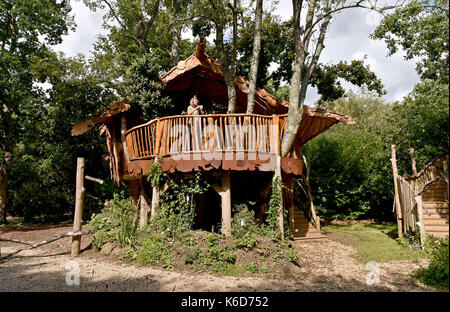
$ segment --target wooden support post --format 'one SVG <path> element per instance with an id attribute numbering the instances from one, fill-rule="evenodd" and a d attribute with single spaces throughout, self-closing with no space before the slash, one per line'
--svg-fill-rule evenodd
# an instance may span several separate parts
<path id="1" fill-rule="evenodd" d="M 410 148 L 409 150 L 411 159 L 412 170 L 412 174 L 415 178 L 417 176 L 416 161 L 415 157 L 415 153 L 414 148 Z"/>
<path id="2" fill-rule="evenodd" d="M 151 217 L 155 216 L 156 214 L 157 205 L 158 205 L 160 199 L 160 195 L 159 186 L 154 186 L 156 187 L 152 187 L 152 194 L 151 211 Z"/>
<path id="3" fill-rule="evenodd" d="M 73 228 L 73 232 L 77 232 L 81 231 L 82 225 L 82 220 L 84 200 L 84 191 L 85 193 L 84 184 L 84 174 L 85 162 L 84 158 L 79 157 L 77 160 L 76 188 L 76 196 L 75 207 Z M 81 235 L 73 236 L 72 237 L 71 255 L 74 257 L 78 256 L 80 252 L 81 239 Z"/>
<path id="4" fill-rule="evenodd" d="M 140 181 L 140 196 L 139 200 L 140 204 L 139 228 L 143 228 L 144 226 L 148 224 L 148 216 L 149 206 L 147 202 L 147 199 L 145 187 L 145 178 L 141 176 Z"/>
<path id="5" fill-rule="evenodd" d="M 125 134 L 127 130 L 126 119 L 126 117 L 124 113 L 122 113 L 121 116 L 121 140 L 123 148 L 125 158 L 128 163 L 130 161 L 128 149 L 126 142 Z"/>
<path id="6" fill-rule="evenodd" d="M 221 197 L 222 219 L 222 232 L 225 236 L 230 237 L 231 235 L 231 190 L 230 171 L 224 171 L 221 178 L 221 194 L 220 192 Z"/>
<path id="7" fill-rule="evenodd" d="M 399 237 L 403 237 L 403 223 L 402 210 L 400 202 L 399 194 L 398 189 L 398 173 L 396 159 L 396 154 L 395 145 L 391 145 L 391 149 L 392 153 L 391 161 L 393 170 L 394 188 L 395 192 L 395 199 L 396 215 L 398 227 L 398 233 Z"/>
<path id="8" fill-rule="evenodd" d="M 307 164 L 306 158 L 302 153 L 302 157 L 303 161 L 307 168 L 306 177 L 306 181 L 307 189 L 309 200 L 309 204 L 311 215 L 311 220 L 316 228 L 316 229 L 320 231 L 320 219 L 316 214 L 315 208 L 312 199 L 311 188 L 309 182 L 310 170 L 310 166 L 308 162 Z"/>
<path id="9" fill-rule="evenodd" d="M 416 196 L 415 199 L 417 205 L 418 223 L 420 234 L 420 240 L 422 248 L 424 247 L 426 237 L 425 224 L 424 226 L 423 212 L 422 197 L 420 196 Z"/>

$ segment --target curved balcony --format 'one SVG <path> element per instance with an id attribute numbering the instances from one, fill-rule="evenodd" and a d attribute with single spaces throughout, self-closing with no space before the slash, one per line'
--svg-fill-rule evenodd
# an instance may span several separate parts
<path id="1" fill-rule="evenodd" d="M 277 158 L 280 154 L 280 142 L 286 127 L 286 115 L 226 114 L 211 114 L 209 115 L 182 115 L 163 117 L 135 127 L 127 131 L 125 135 L 129 158 L 129 166 L 132 172 L 135 164 L 141 163 L 140 168 L 147 167 L 147 165 L 142 166 L 146 160 L 163 157 L 163 170 L 171 171 L 178 170 L 186 172 L 201 168 L 206 169 L 211 166 L 217 169 L 230 170 L 250 170 L 273 171 L 277 165 Z M 301 162 L 299 158 L 299 148 L 295 148 L 288 158 L 282 158 L 282 166 L 287 172 L 301 174 Z"/>

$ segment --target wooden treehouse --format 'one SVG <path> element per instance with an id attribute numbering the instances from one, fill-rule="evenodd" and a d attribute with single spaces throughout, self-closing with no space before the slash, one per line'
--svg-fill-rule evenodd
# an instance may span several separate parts
<path id="1" fill-rule="evenodd" d="M 241 77 L 235 77 L 237 114 L 227 114 L 227 91 L 220 65 L 204 52 L 204 42 L 200 39 L 195 52 L 160 78 L 165 94 L 171 98 L 176 108 L 174 115 L 161 117 L 147 122 L 141 119 L 138 107 L 132 105 L 126 100 L 111 105 L 107 110 L 97 113 L 95 118 L 76 124 L 72 130 L 72 135 L 79 135 L 92 129 L 97 124 L 101 124 L 100 133 L 106 137 L 112 179 L 118 184 L 128 184 L 133 197 L 142 203 L 151 202 L 151 206 L 144 204 L 144 212 L 140 215 L 145 219 L 148 212 L 152 215 L 154 209 L 145 207 L 154 207 L 162 190 L 150 187 L 145 178 L 151 164 L 156 158 L 161 159 L 162 170 L 175 175 L 192 176 L 193 172 L 202 170 L 215 190 L 196 199 L 197 217 L 196 223 L 200 228 L 209 229 L 218 224 L 226 236 L 230 233 L 232 213 L 232 203 L 252 197 L 257 199 L 255 217 L 262 221 L 269 199 L 273 174 L 281 175 L 282 183 L 288 187 L 283 190 L 283 208 L 288 210 L 290 228 L 296 239 L 323 239 L 327 237 L 321 233 L 314 212 L 305 197 L 292 190 L 297 180 L 303 178 L 303 166 L 301 146 L 316 136 L 339 122 L 353 124 L 352 118 L 338 113 L 304 107 L 302 120 L 294 146 L 287 157 L 280 156 L 280 145 L 286 126 L 288 103 L 273 96 L 262 89 L 257 89 L 253 114 L 246 114 L 248 83 Z M 202 115 L 191 115 L 181 114 L 186 110 L 193 95 L 197 96 L 206 114 Z"/>
<path id="2" fill-rule="evenodd" d="M 399 231 L 400 236 L 404 232 L 419 230 L 422 244 L 423 244 L 427 235 L 432 235 L 436 237 L 443 238 L 449 235 L 449 191 L 448 170 L 449 154 L 442 155 L 429 162 L 418 174 L 415 167 L 414 150 L 411 148 L 412 164 L 413 175 L 409 176 L 397 176 L 396 166 L 394 172 L 394 178 L 397 182 L 394 206 L 396 212 Z M 395 148 L 393 148 L 393 159 L 395 159 Z"/>

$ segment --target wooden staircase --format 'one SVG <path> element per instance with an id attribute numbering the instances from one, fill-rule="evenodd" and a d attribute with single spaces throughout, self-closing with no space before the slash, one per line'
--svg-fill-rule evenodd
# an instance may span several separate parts
<path id="1" fill-rule="evenodd" d="M 293 218 L 293 235 L 295 240 L 304 240 L 308 241 L 310 240 L 317 241 L 326 240 L 329 238 L 318 230 L 316 228 L 308 219 L 300 209 L 294 209 Z"/>
<path id="2" fill-rule="evenodd" d="M 449 204 L 446 192 L 447 185 L 442 177 L 431 184 L 426 186 L 422 195 L 423 205 L 423 218 L 425 230 L 426 233 L 440 238 L 443 238 L 449 235 Z"/>
<path id="3" fill-rule="evenodd" d="M 423 203 L 423 218 L 425 230 L 426 233 L 440 238 L 443 238 L 449 235 L 449 202 L 443 202 L 427 201 Z"/>

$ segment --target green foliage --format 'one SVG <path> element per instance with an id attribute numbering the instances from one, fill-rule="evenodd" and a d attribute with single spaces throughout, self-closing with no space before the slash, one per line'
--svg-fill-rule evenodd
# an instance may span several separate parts
<path id="1" fill-rule="evenodd" d="M 103 139 L 94 132 L 87 133 L 82 136 L 71 136 L 71 129 L 75 123 L 91 118 L 93 113 L 103 108 L 114 100 L 115 96 L 109 90 L 97 85 L 97 80 L 89 72 L 84 58 L 80 56 L 67 58 L 60 54 L 47 52 L 44 58 L 34 60 L 32 72 L 39 81 L 51 83 L 53 87 L 40 96 L 31 99 L 22 123 L 23 135 L 18 135 L 11 167 L 9 201 L 8 200 L 9 211 L 12 215 L 24 217 L 27 221 L 37 217 L 41 217 L 56 219 L 69 218 L 75 202 L 76 157 L 84 157 L 86 161 L 85 174 L 101 178 L 109 176 L 109 165 L 101 160 L 108 153 Z M 102 185 L 86 181 L 84 185 L 86 190 L 84 210 L 86 217 L 101 210 L 104 200 L 111 198 L 119 189 L 109 178 Z"/>
<path id="2" fill-rule="evenodd" d="M 143 117 L 147 120 L 151 120 L 160 117 L 170 115 L 174 111 L 174 106 L 169 97 L 161 95 L 164 87 L 158 79 L 162 69 L 158 62 L 159 59 L 161 59 L 162 51 L 155 48 L 150 54 L 145 54 L 134 61 L 129 68 L 125 78 L 127 87 L 129 90 L 129 98 L 131 103 L 136 104 L 142 109 Z"/>
<path id="3" fill-rule="evenodd" d="M 251 273 L 256 273 L 258 272 L 258 268 L 256 264 L 254 263 L 247 262 L 243 264 L 245 265 L 244 266 L 245 270 L 246 270 Z"/>
<path id="4" fill-rule="evenodd" d="M 380 96 L 386 94 L 384 87 L 380 79 L 378 79 L 374 72 L 371 71 L 369 65 L 364 65 L 364 59 L 362 60 L 352 60 L 350 64 L 342 61 L 334 65 L 325 65 L 319 64 L 316 68 L 311 77 L 311 85 L 317 88 L 318 92 L 321 96 L 318 105 L 320 106 L 323 102 L 336 100 L 344 96 L 345 90 L 338 79 L 339 78 L 351 83 L 356 86 L 361 87 L 365 87 L 370 91 L 375 91 Z"/>
<path id="5" fill-rule="evenodd" d="M 347 98 L 337 100 L 328 104 L 327 108 L 336 108 L 339 112 L 352 116 L 355 121 L 355 125 L 338 125 L 309 142 L 305 146 L 304 151 L 311 169 L 310 178 L 313 200 L 316 206 L 318 215 L 326 219 L 346 219 L 375 218 L 385 220 L 392 219 L 392 199 L 393 187 L 388 177 L 392 176 L 390 161 L 390 142 L 386 140 L 384 132 L 388 124 L 385 117 L 390 108 L 379 99 L 374 98 L 370 93 L 364 91 L 359 94 L 349 93 Z"/>
<path id="6" fill-rule="evenodd" d="M 257 235 L 253 233 L 249 232 L 248 231 L 245 235 L 240 238 L 237 242 L 237 247 L 243 249 L 247 251 L 251 249 L 256 246 L 258 240 L 257 239 Z"/>
<path id="7" fill-rule="evenodd" d="M 444 290 L 449 288 L 449 238 L 448 236 L 444 239 L 435 238 L 431 236 L 428 236 L 425 245 L 425 249 L 428 254 L 430 261 L 428 267 L 419 269 L 415 274 L 415 277 L 428 285 Z"/>
<path id="8" fill-rule="evenodd" d="M 93 215 L 89 225 L 91 230 L 96 234 L 94 240 L 94 246 L 99 247 L 106 241 L 117 242 L 122 247 L 128 245 L 132 245 L 136 238 L 137 230 L 137 216 L 138 210 L 134 203 L 133 197 L 125 198 L 123 193 L 119 194 L 114 194 L 114 199 L 106 203 L 101 215 Z"/>
<path id="9" fill-rule="evenodd" d="M 275 176 L 272 183 L 272 187 L 271 194 L 268 206 L 268 209 L 266 213 L 265 223 L 262 228 L 264 235 L 275 238 L 281 238 L 282 234 L 279 226 L 278 219 L 279 212 L 282 201 L 282 190 L 283 186 L 278 176 Z"/>
<path id="10" fill-rule="evenodd" d="M 38 83 L 42 81 L 42 77 L 36 73 L 36 68 L 42 66 L 51 54 L 49 47 L 61 43 L 64 35 L 74 28 L 73 18 L 70 14 L 71 8 L 69 1 L 40 0 L 32 1 L 20 0 L 16 1 L 0 0 L 0 106 L 0 153 L 1 157 L 0 166 L 0 181 L 10 196 L 5 199 L 2 191 L 0 195 L 0 223 L 6 221 L 5 204 L 13 215 L 25 215 L 28 222 L 36 214 L 50 214 L 64 207 L 74 207 L 66 202 L 67 193 L 62 195 L 58 190 L 47 191 L 47 186 L 53 183 L 47 183 L 46 179 L 58 175 L 58 171 L 49 174 L 40 168 L 53 161 L 44 156 L 47 151 L 41 143 L 50 143 L 46 137 L 41 135 L 41 131 L 45 131 L 45 126 L 52 128 L 52 124 L 45 125 L 42 120 L 49 109 L 45 91 Z M 64 130 L 60 128 L 55 137 Z M 69 155 L 70 151 L 66 151 L 65 155 Z"/>
<path id="11" fill-rule="evenodd" d="M 259 274 L 263 275 L 268 273 L 269 269 L 267 265 L 264 264 L 260 266 L 259 269 Z"/>
<path id="12" fill-rule="evenodd" d="M 175 265 L 175 253 L 168 245 L 166 241 L 162 235 L 157 235 L 155 234 L 143 240 L 141 248 L 137 252 L 136 258 L 139 264 L 144 265 L 152 265 L 161 264 L 163 268 L 173 269 Z"/>
<path id="13" fill-rule="evenodd" d="M 358 251 L 354 257 L 363 263 L 371 261 L 382 262 L 386 262 L 398 260 L 417 259 L 425 257 L 425 253 L 420 250 L 412 250 L 407 246 L 401 242 L 397 241 L 397 224 L 356 224 L 352 225 L 339 225 L 322 227 L 323 232 L 333 233 L 334 239 L 345 244 L 350 245 Z"/>
<path id="14" fill-rule="evenodd" d="M 218 245 L 220 241 L 224 238 L 224 236 L 215 234 L 216 233 L 210 233 L 208 232 L 206 236 L 207 244 L 208 247 L 212 247 Z"/>
<path id="15" fill-rule="evenodd" d="M 229 250 L 225 248 L 217 247 L 208 247 L 206 254 L 200 254 L 199 260 L 205 265 L 210 267 L 214 273 L 220 273 L 226 275 L 234 275 L 237 273 L 235 265 L 237 258 L 233 251 Z"/>
<path id="16" fill-rule="evenodd" d="M 150 165 L 147 179 L 151 184 L 152 187 L 160 186 L 163 179 L 163 175 L 161 165 L 162 159 L 160 158 L 155 158 Z"/>
<path id="17" fill-rule="evenodd" d="M 411 250 L 421 249 L 420 231 L 418 227 L 417 226 L 414 230 L 414 231 L 410 229 L 403 234 L 403 238 L 405 242 Z"/>
<path id="18" fill-rule="evenodd" d="M 185 247 L 184 262 L 186 264 L 191 264 L 195 262 L 198 258 L 200 253 L 200 249 L 198 247 L 194 246 L 187 246 Z"/>
<path id="19" fill-rule="evenodd" d="M 195 207 L 194 196 L 206 192 L 210 186 L 203 180 L 201 172 L 198 172 L 193 179 L 187 181 L 182 178 L 178 181 L 171 179 L 168 182 L 170 186 L 169 189 L 163 192 L 159 203 L 158 203 L 156 216 L 153 217 L 150 223 L 152 228 L 160 233 L 163 233 L 171 237 L 175 237 L 178 234 L 186 231 L 192 229 L 194 224 L 195 212 Z"/>
<path id="20" fill-rule="evenodd" d="M 233 206 L 233 215 L 231 232 L 234 237 L 239 239 L 248 234 L 249 233 L 256 234 L 260 233 L 260 229 L 255 220 L 254 211 L 248 209 L 247 203 L 241 203 Z M 250 205 L 254 204 L 253 202 L 249 202 Z"/>

